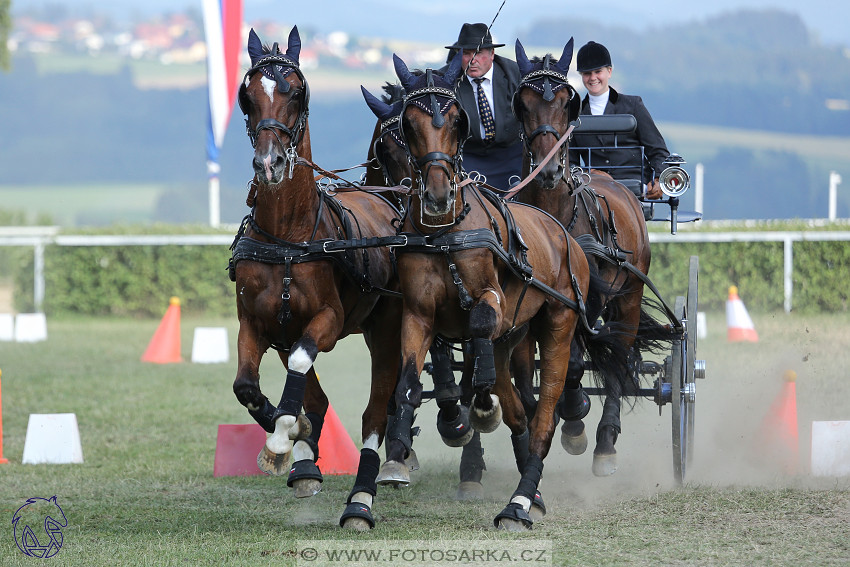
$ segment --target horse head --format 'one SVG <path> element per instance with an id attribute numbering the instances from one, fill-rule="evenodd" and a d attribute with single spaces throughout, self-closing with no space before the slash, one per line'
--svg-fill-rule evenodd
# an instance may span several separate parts
<path id="1" fill-rule="evenodd" d="M 557 60 L 550 53 L 541 58 L 529 59 L 520 41 L 516 40 L 516 58 L 522 78 L 513 99 L 512 109 L 521 126 L 521 134 L 527 155 L 533 170 L 536 162 L 542 160 L 567 130 L 570 123 L 578 117 L 580 106 L 578 95 L 566 79 L 573 52 L 572 37 Z M 544 188 L 551 189 L 555 187 L 559 179 L 569 175 L 567 160 L 567 143 L 561 147 L 560 160 L 551 159 L 535 178 Z"/>
<path id="2" fill-rule="evenodd" d="M 462 148 L 469 132 L 469 121 L 454 93 L 453 86 L 461 72 L 461 58 L 455 57 L 443 75 L 428 68 L 421 76 L 410 72 L 403 60 L 394 54 L 394 61 L 396 73 L 407 93 L 401 109 L 400 130 L 419 190 L 423 214 L 430 216 L 445 216 L 453 211 L 458 198 L 457 183 L 461 174 Z"/>
<path id="3" fill-rule="evenodd" d="M 405 144 L 401 137 L 399 128 L 400 116 L 404 101 L 405 90 L 399 84 L 387 83 L 383 87 L 385 94 L 379 100 L 361 85 L 361 91 L 367 104 L 379 121 L 370 151 L 370 157 L 374 158 L 382 171 L 385 183 L 389 186 L 399 185 L 405 180 L 410 180 L 412 176 L 411 165 Z"/>
<path id="4" fill-rule="evenodd" d="M 296 26 L 290 32 L 286 53 L 282 53 L 276 42 L 270 47 L 263 45 L 253 29 L 249 32 L 248 51 L 252 65 L 245 75 L 239 90 L 238 101 L 241 110 L 246 116 L 246 128 L 254 150 L 253 167 L 260 181 L 271 184 L 281 183 L 285 175 L 291 178 L 298 147 L 307 129 L 309 87 L 299 67 L 300 37 Z"/>

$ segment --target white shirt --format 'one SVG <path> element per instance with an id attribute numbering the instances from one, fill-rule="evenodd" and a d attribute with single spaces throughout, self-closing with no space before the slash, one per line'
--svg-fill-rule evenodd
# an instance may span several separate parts
<path id="1" fill-rule="evenodd" d="M 610 90 L 606 90 L 604 94 L 594 96 L 589 94 L 588 95 L 591 112 L 592 115 L 602 115 L 608 102 Z"/>
<path id="2" fill-rule="evenodd" d="M 479 78 L 483 79 L 481 82 L 481 87 L 483 90 L 491 109 L 495 124 L 495 110 L 493 104 L 493 66 L 483 75 Z M 477 102 L 478 90 L 479 86 L 476 82 L 477 78 L 472 78 L 467 75 L 466 78 L 470 83 Z M 481 138 L 483 139 L 485 134 L 483 124 L 479 119 L 479 126 Z"/>

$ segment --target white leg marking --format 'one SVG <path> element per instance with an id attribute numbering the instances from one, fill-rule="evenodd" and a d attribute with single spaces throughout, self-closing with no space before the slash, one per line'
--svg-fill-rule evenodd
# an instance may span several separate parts
<path id="1" fill-rule="evenodd" d="M 356 502 L 364 504 L 370 508 L 372 507 L 373 500 L 373 496 L 371 494 L 364 492 L 359 492 L 354 494 L 351 498 L 351 502 Z"/>
<path id="2" fill-rule="evenodd" d="M 294 371 L 306 374 L 313 365 L 314 361 L 303 348 L 299 347 L 290 354 L 288 361 L 288 367 Z"/>
<path id="3" fill-rule="evenodd" d="M 531 501 L 529 498 L 522 496 L 516 496 L 511 499 L 511 503 L 519 503 L 527 513 L 530 510 Z"/>
<path id="4" fill-rule="evenodd" d="M 308 444 L 304 440 L 300 440 L 295 443 L 292 452 L 292 461 L 295 462 L 303 460 L 314 460 L 315 456 L 312 450 Z"/>
<path id="5" fill-rule="evenodd" d="M 276 454 L 283 454 L 288 453 L 292 450 L 291 431 L 296 424 L 296 416 L 285 415 L 278 418 L 275 424 L 275 431 L 267 438 L 266 447 L 272 452 Z M 297 434 L 297 427 L 295 427 L 296 431 Z"/>
<path id="6" fill-rule="evenodd" d="M 377 452 L 378 448 L 379 448 L 379 444 L 378 440 L 379 438 L 378 434 L 373 432 L 364 440 L 363 447 L 366 448 L 371 449 Z"/>

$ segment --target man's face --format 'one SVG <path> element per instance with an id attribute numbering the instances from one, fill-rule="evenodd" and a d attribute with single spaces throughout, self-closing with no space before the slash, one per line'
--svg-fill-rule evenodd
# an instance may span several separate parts
<path id="1" fill-rule="evenodd" d="M 583 83 L 589 94 L 596 96 L 604 94 L 608 89 L 608 83 L 612 73 L 612 67 L 603 67 L 601 68 L 581 73 Z"/>
<path id="2" fill-rule="evenodd" d="M 492 66 L 494 58 L 494 48 L 483 49 L 477 52 L 473 49 L 463 49 L 462 60 L 463 69 L 467 69 L 467 75 L 472 78 L 477 78 L 482 76 L 488 72 Z"/>

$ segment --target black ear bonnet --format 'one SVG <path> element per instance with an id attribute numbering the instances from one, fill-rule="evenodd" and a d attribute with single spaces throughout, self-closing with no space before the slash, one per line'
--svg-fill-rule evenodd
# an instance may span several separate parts
<path id="1" fill-rule="evenodd" d="M 555 60 L 550 53 L 541 59 L 537 58 L 529 60 L 521 43 L 517 40 L 516 47 L 517 62 L 522 78 L 512 100 L 512 111 L 518 120 L 522 120 L 521 115 L 522 111 L 518 94 L 524 88 L 529 88 L 541 94 L 544 100 L 548 102 L 554 99 L 555 94 L 565 88 L 569 91 L 568 111 L 569 121 L 574 121 L 579 115 L 581 102 L 577 92 L 568 82 L 567 74 L 572 57 L 573 45 L 572 37 L 566 45 L 560 58 Z"/>

